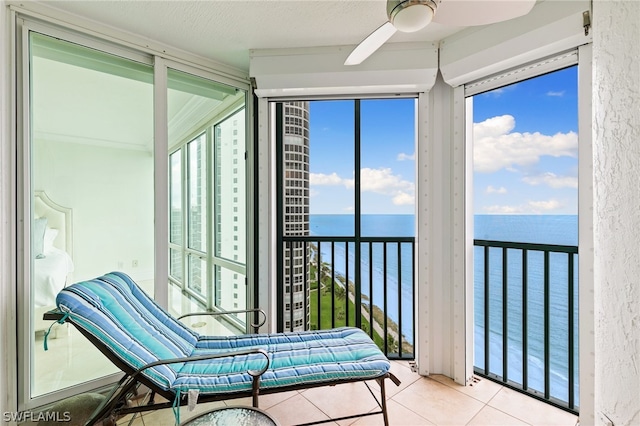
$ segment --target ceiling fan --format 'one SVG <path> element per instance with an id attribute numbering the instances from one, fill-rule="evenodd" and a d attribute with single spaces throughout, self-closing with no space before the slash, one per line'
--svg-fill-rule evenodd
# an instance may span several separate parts
<path id="1" fill-rule="evenodd" d="M 469 26 L 484 25 L 503 21 L 525 15 L 532 9 L 537 0 L 387 0 L 387 9 L 388 21 L 378 28 L 366 38 L 354 49 L 345 62 L 345 65 L 356 65 L 361 63 L 378 49 L 398 31 L 405 32 L 415 32 L 425 27 L 432 21 L 445 25 L 458 26 Z"/>

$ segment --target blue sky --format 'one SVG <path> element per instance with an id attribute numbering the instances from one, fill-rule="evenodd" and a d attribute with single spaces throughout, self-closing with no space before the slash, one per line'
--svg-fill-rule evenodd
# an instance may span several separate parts
<path id="1" fill-rule="evenodd" d="M 571 67 L 473 97 L 474 124 L 474 210 L 476 214 L 577 214 L 578 139 L 577 134 L 577 67 Z"/>
<path id="2" fill-rule="evenodd" d="M 415 148 L 415 99 L 395 99 L 391 100 L 361 100 L 361 178 L 362 192 L 361 205 L 363 214 L 413 214 L 415 193 L 415 164 L 413 159 Z M 354 101 L 317 101 L 310 104 L 310 171 L 311 175 L 310 196 L 310 209 L 312 214 L 346 214 L 353 211 L 354 205 Z"/>
<path id="3" fill-rule="evenodd" d="M 476 214 L 577 214 L 577 67 L 572 67 L 473 97 L 474 147 L 474 210 Z M 362 183 L 362 213 L 367 214 L 413 214 L 415 191 L 415 99 L 390 99 L 386 100 L 365 100 L 361 101 L 362 121 L 361 175 Z M 315 101 L 310 104 L 310 210 L 312 214 L 345 214 L 353 211 L 354 201 L 354 101 Z"/>

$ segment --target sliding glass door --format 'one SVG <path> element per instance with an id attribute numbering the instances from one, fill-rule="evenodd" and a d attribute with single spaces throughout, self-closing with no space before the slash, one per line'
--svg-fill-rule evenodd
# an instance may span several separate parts
<path id="1" fill-rule="evenodd" d="M 152 66 L 34 32 L 29 32 L 29 137 L 24 149 L 25 212 L 30 224 L 25 229 L 25 284 L 23 296 L 28 308 L 23 337 L 29 349 L 29 398 L 35 398 L 97 379 L 119 371 L 72 327 L 55 324 L 47 338 L 48 350 L 44 349 L 45 334 L 51 323 L 42 319 L 44 312 L 55 307 L 55 297 L 62 288 L 76 281 L 91 279 L 113 270 L 125 271 L 152 293 L 154 273 L 154 216 L 153 71 Z"/>
<path id="2" fill-rule="evenodd" d="M 18 199 L 18 301 L 19 409 L 29 410 L 74 394 L 90 391 L 114 381 L 119 370 L 72 327 L 43 321 L 43 314 L 56 306 L 55 297 L 62 288 L 78 281 L 92 279 L 115 270 L 127 273 L 146 291 L 174 314 L 213 309 L 244 309 L 251 295 L 246 284 L 247 270 L 247 211 L 246 124 L 248 83 L 225 76 L 38 23 L 21 21 L 17 45 L 19 96 L 17 169 Z M 224 324 L 207 324 L 207 318 L 189 323 L 203 332 L 236 333 L 244 331 L 246 318 L 240 315 Z"/>

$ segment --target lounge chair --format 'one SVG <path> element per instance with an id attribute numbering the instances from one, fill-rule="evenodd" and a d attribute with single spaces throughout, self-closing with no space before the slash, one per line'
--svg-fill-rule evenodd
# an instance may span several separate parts
<path id="1" fill-rule="evenodd" d="M 125 374 L 86 424 L 108 424 L 127 414 L 173 407 L 179 423 L 179 406 L 251 396 L 254 408 L 259 406 L 259 395 L 351 382 L 376 380 L 380 387 L 380 399 L 369 389 L 379 406 L 378 411 L 328 420 L 332 421 L 382 413 L 384 424 L 388 425 L 385 392 L 385 379 L 389 378 L 398 386 L 400 381 L 390 372 L 390 362 L 366 333 L 357 328 L 347 327 L 316 331 L 228 336 L 204 336 L 193 331 L 158 305 L 126 274 L 114 272 L 92 280 L 77 283 L 63 289 L 57 296 L 58 309 L 45 315 L 45 319 L 70 322 L 115 364 Z M 137 392 L 141 384 L 151 390 L 149 402 L 140 407 L 126 403 Z M 166 401 L 155 403 L 155 394 L 165 397 Z"/>

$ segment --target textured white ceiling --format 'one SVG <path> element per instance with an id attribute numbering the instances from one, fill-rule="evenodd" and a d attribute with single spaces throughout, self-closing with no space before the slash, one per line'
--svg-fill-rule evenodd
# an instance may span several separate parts
<path id="1" fill-rule="evenodd" d="M 87 0 L 83 1 L 48 1 L 47 5 L 75 14 L 208 58 L 248 71 L 250 49 L 307 47 L 345 45 L 355 45 L 387 20 L 385 0 L 212 0 L 204 1 L 178 0 L 168 1 L 122 0 L 116 1 Z M 414 34 L 396 33 L 389 42 L 426 41 L 439 40 L 462 29 L 433 23 Z"/>

